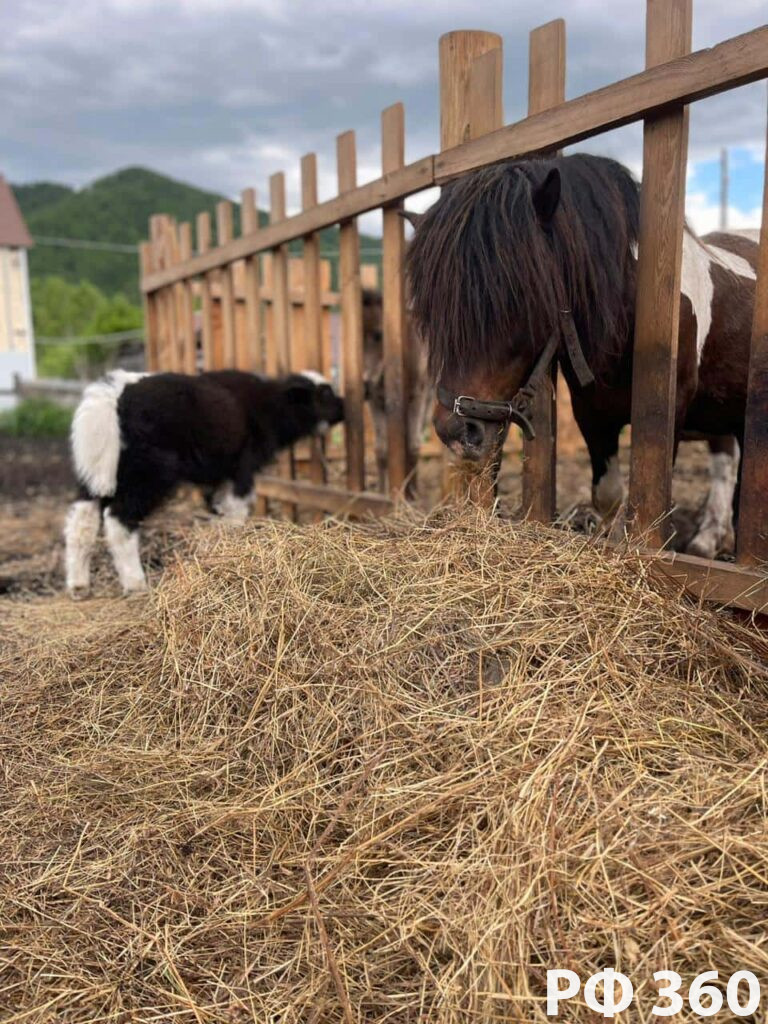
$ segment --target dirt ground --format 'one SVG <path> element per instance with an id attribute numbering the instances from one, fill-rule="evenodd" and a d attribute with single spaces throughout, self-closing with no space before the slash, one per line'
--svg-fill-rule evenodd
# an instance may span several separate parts
<path id="1" fill-rule="evenodd" d="M 0 439 L 0 600 L 48 595 L 60 592 L 63 586 L 62 559 L 62 529 L 66 509 L 74 488 L 65 441 Z M 190 532 L 210 526 L 211 518 L 194 489 L 185 490 L 149 520 L 142 533 L 142 557 L 151 574 L 158 571 L 188 545 Z M 695 529 L 698 511 L 705 497 L 708 484 L 708 452 L 702 443 L 683 444 L 674 479 L 674 496 L 677 506 L 673 519 L 677 533 L 674 546 L 682 550 Z M 558 459 L 558 508 L 561 516 L 579 505 L 588 505 L 590 494 L 590 475 L 586 452 L 580 449 Z M 502 515 L 514 516 L 520 505 L 520 456 L 512 452 L 505 457 L 500 486 Z M 420 463 L 421 502 L 427 506 L 438 500 L 442 465 L 439 458 L 428 458 Z M 95 560 L 94 591 L 106 595 L 118 592 L 105 550 L 100 543 Z M 629 451 L 622 451 L 622 467 L 626 473 L 629 461 Z M 573 518 L 577 525 L 581 518 L 578 507 Z"/>

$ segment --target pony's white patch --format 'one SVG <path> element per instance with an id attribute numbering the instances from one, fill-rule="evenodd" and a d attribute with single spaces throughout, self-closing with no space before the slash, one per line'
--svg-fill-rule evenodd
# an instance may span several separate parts
<path id="1" fill-rule="evenodd" d="M 711 275 L 711 257 L 708 250 L 686 229 L 683 238 L 683 247 L 681 291 L 690 300 L 696 321 L 696 344 L 698 361 L 700 361 L 705 343 L 712 323 L 712 305 L 714 294 L 714 286 Z"/>
<path id="2" fill-rule="evenodd" d="M 325 420 L 320 420 L 315 429 L 315 434 L 319 436 L 326 436 L 330 428 L 330 423 Z"/>
<path id="3" fill-rule="evenodd" d="M 140 592 L 147 589 L 147 581 L 140 560 L 138 530 L 131 531 L 106 509 L 104 513 L 104 520 L 106 540 L 123 590 L 125 594 Z"/>
<path id="4" fill-rule="evenodd" d="M 241 525 L 245 523 L 249 515 L 252 498 L 250 494 L 245 497 L 236 496 L 233 492 L 231 482 L 227 482 L 218 489 L 213 500 L 214 508 L 222 517 L 235 524 Z"/>
<path id="5" fill-rule="evenodd" d="M 67 516 L 64 530 L 66 587 L 69 592 L 88 591 L 90 584 L 90 568 L 92 552 L 98 536 L 100 515 L 98 502 L 78 500 L 71 505 Z"/>
<path id="6" fill-rule="evenodd" d="M 120 429 L 117 408 L 118 399 L 125 387 L 146 375 L 118 370 L 107 375 L 105 379 L 87 386 L 73 418 L 71 433 L 72 452 L 77 477 L 93 496 L 108 497 L 115 493 L 120 452 Z"/>
<path id="7" fill-rule="evenodd" d="M 320 373 L 314 370 L 305 370 L 300 374 L 317 386 L 329 384 L 328 380 Z"/>
<path id="8" fill-rule="evenodd" d="M 701 521 L 697 533 L 687 547 L 688 553 L 712 559 L 723 546 L 732 529 L 732 505 L 737 476 L 737 459 L 726 452 L 712 453 L 710 460 L 710 486 Z"/>
<path id="9" fill-rule="evenodd" d="M 606 471 L 594 487 L 593 496 L 593 503 L 595 508 L 605 516 L 613 512 L 622 504 L 624 493 L 623 481 L 621 473 L 618 456 L 614 455 L 608 460 Z"/>
<path id="10" fill-rule="evenodd" d="M 756 280 L 756 275 L 755 271 L 748 261 L 734 253 L 720 247 L 714 246 L 707 247 L 714 260 L 736 275 L 752 280 Z"/>
<path id="11" fill-rule="evenodd" d="M 714 297 L 714 285 L 711 272 L 713 264 L 718 265 L 737 275 L 754 281 L 756 277 L 754 270 L 745 259 L 720 247 L 706 245 L 698 241 L 687 229 L 684 233 L 681 290 L 690 300 L 696 320 L 696 340 L 698 360 L 700 361 L 712 322 L 712 308 Z"/>

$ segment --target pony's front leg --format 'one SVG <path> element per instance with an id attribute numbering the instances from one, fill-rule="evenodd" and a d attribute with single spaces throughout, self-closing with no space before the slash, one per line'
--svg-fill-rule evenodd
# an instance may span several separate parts
<path id="1" fill-rule="evenodd" d="M 733 525 L 732 514 L 740 454 L 738 444 L 735 438 L 728 436 L 718 436 L 709 439 L 710 461 L 710 486 L 697 532 L 686 548 L 687 553 L 711 559 L 724 547 L 733 535 Z"/>
<path id="2" fill-rule="evenodd" d="M 575 418 L 587 445 L 592 469 L 592 504 L 604 519 L 614 515 L 621 506 L 624 499 L 624 488 L 618 454 L 619 436 L 624 423 L 598 414 L 593 408 L 574 399 L 572 404 Z"/>

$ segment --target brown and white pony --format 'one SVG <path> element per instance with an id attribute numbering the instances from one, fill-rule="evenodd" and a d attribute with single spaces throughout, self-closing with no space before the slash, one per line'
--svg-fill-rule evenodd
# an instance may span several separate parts
<path id="1" fill-rule="evenodd" d="M 592 465 L 594 506 L 605 515 L 616 509 L 624 497 L 618 462 L 619 433 L 630 422 L 633 339 L 640 187 L 625 167 L 610 159 L 582 154 L 558 158 L 507 162 L 470 174 L 444 187 L 439 199 L 418 222 L 407 254 L 411 315 L 428 348 L 430 372 L 439 389 L 433 417 L 440 440 L 460 457 L 484 466 L 496 457 L 511 420 L 492 415 L 498 402 L 519 403 L 541 354 L 554 351 L 569 387 L 575 418 L 587 444 Z M 687 430 L 718 438 L 711 443 L 713 479 L 702 523 L 688 550 L 712 557 L 730 526 L 728 511 L 735 491 L 734 440 L 742 444 L 758 246 L 746 238 L 716 232 L 700 240 L 687 227 L 684 237 L 676 400 L 675 447 Z"/>

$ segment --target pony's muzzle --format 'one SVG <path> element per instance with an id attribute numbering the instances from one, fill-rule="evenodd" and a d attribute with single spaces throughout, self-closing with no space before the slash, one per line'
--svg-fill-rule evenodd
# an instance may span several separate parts
<path id="1" fill-rule="evenodd" d="M 453 414 L 445 418 L 436 418 L 435 423 L 436 430 L 442 442 L 457 455 L 464 459 L 479 461 L 487 455 L 498 432 L 498 424 L 490 424 L 467 417 Z"/>

